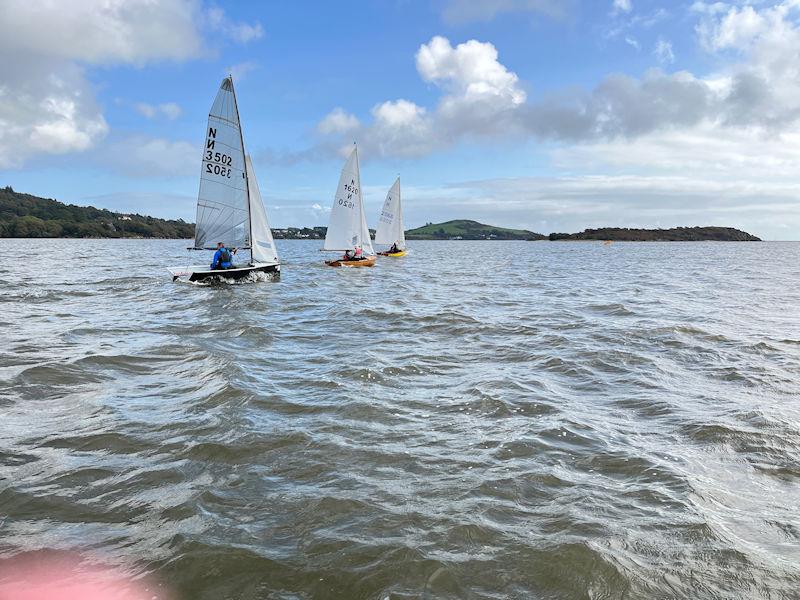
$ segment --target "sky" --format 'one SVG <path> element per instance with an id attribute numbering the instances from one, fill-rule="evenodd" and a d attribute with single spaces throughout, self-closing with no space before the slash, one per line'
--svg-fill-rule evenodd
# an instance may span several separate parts
<path id="1" fill-rule="evenodd" d="M 733 226 L 771 240 L 800 240 L 800 0 L 702 2 L 639 0 L 378 0 L 323 2 L 236 2 L 188 0 L 3 0 L 0 28 L 0 185 L 61 201 L 193 221 L 207 115 L 223 76 L 234 76 L 244 136 L 273 227 L 326 225 L 345 152 L 357 141 L 365 201 L 371 227 L 394 177 L 401 176 L 406 227 L 459 218 L 547 233 L 579 231 L 589 227 Z"/>

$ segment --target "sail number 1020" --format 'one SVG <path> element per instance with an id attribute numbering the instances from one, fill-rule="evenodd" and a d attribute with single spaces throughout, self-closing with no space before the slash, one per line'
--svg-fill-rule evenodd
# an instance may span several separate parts
<path id="1" fill-rule="evenodd" d="M 232 157 L 228 155 L 218 152 L 213 152 L 207 149 L 204 157 L 205 161 L 212 161 L 218 164 L 210 164 L 210 162 L 206 162 L 205 169 L 206 173 L 224 176 L 228 178 L 231 178 L 232 169 L 228 167 L 232 166 Z"/>

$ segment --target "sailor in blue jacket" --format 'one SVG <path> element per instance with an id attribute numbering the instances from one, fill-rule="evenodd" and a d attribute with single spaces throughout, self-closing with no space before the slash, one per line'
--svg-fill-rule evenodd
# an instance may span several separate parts
<path id="1" fill-rule="evenodd" d="M 216 251 L 211 264 L 211 270 L 224 269 L 228 269 L 232 267 L 232 257 L 236 250 L 230 251 L 226 248 L 223 242 L 218 242 Z"/>

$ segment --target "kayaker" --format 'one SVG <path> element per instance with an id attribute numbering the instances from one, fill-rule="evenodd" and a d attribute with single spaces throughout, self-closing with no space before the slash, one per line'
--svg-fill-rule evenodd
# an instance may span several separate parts
<path id="1" fill-rule="evenodd" d="M 223 242 L 218 242 L 216 251 L 211 264 L 211 270 L 228 269 L 232 268 L 232 256 L 237 251 L 234 248 L 232 252 L 226 248 Z"/>

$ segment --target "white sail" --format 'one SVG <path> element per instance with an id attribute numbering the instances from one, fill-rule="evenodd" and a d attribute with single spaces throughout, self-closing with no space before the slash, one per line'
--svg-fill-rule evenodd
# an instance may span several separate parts
<path id="1" fill-rule="evenodd" d="M 400 178 L 398 177 L 389 191 L 385 200 L 376 230 L 375 242 L 379 244 L 384 244 L 388 245 L 397 244 L 398 249 L 405 249 L 404 225 L 403 221 L 400 191 Z"/>
<path id="2" fill-rule="evenodd" d="M 237 104 L 232 79 L 224 78 L 210 111 L 203 154 L 197 209 L 195 241 L 195 248 L 214 249 L 219 241 L 230 247 L 241 247 L 250 245 L 250 232 L 247 184 L 245 169 L 244 152 Z"/>
<path id="3" fill-rule="evenodd" d="M 250 213 L 250 219 L 252 235 L 251 243 L 253 263 L 268 263 L 279 262 L 277 251 L 266 213 L 249 153 L 246 157 L 246 169 L 249 193 Z"/>
<path id="4" fill-rule="evenodd" d="M 342 251 L 361 246 L 365 254 L 374 254 L 364 211 L 360 179 L 357 149 L 354 148 L 342 170 L 332 209 L 323 249 L 328 250 Z"/>

